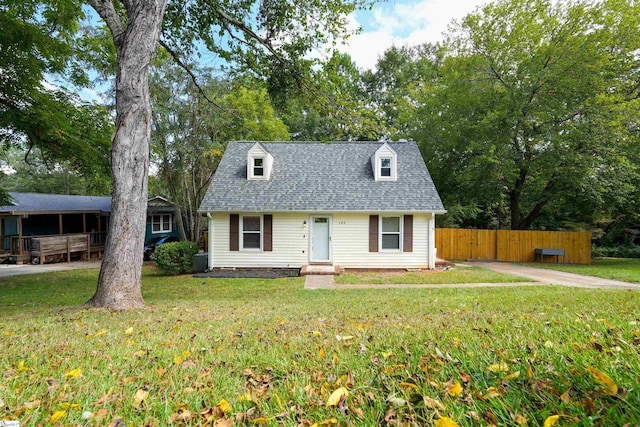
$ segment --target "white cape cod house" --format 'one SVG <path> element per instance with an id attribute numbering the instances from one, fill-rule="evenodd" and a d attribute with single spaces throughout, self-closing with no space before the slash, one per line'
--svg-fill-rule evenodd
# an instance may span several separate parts
<path id="1" fill-rule="evenodd" d="M 209 231 L 208 254 L 208 269 L 228 267 L 245 268 L 300 268 L 306 265 L 322 264 L 345 268 L 434 268 L 436 255 L 434 230 L 436 214 L 445 213 L 443 205 L 416 144 L 412 142 L 230 142 L 200 207 L 199 211 L 207 214 Z"/>

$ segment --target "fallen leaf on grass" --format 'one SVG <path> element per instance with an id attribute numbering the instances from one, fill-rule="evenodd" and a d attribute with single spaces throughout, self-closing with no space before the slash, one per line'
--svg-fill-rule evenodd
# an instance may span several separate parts
<path id="1" fill-rule="evenodd" d="M 461 384 L 457 381 L 454 382 L 452 378 L 451 380 L 444 384 L 445 385 L 445 389 L 450 396 L 455 397 L 459 395 L 462 391 L 463 390 Z"/>
<path id="2" fill-rule="evenodd" d="M 453 420 L 447 417 L 442 417 L 434 421 L 434 426 L 437 427 L 459 427 L 459 425 Z"/>
<path id="3" fill-rule="evenodd" d="M 49 420 L 50 423 L 56 423 L 64 417 L 67 413 L 67 411 L 55 411 L 51 416 Z"/>
<path id="4" fill-rule="evenodd" d="M 27 402 L 26 402 L 23 404 L 26 409 L 36 409 L 40 407 L 41 403 L 41 401 L 39 400 L 33 400 L 35 401 Z"/>
<path id="5" fill-rule="evenodd" d="M 555 425 L 559 419 L 559 415 L 553 415 L 548 417 L 547 417 L 545 421 L 544 422 L 543 427 L 551 427 Z"/>
<path id="6" fill-rule="evenodd" d="M 67 410 L 72 409 L 77 410 L 81 409 L 81 405 L 67 402 L 61 402 L 60 405 L 63 409 Z"/>
<path id="7" fill-rule="evenodd" d="M 313 427 L 323 427 L 333 425 L 338 423 L 338 420 L 335 418 L 331 418 L 318 423 L 314 423 L 310 426 Z"/>
<path id="8" fill-rule="evenodd" d="M 425 406 L 431 409 L 445 410 L 445 406 L 439 401 L 428 396 L 423 396 L 423 399 Z"/>
<path id="9" fill-rule="evenodd" d="M 488 399 L 501 396 L 501 394 L 498 388 L 494 387 L 488 387 L 484 395 L 482 397 L 483 400 L 488 400 Z"/>
<path id="10" fill-rule="evenodd" d="M 124 331 L 125 335 L 131 335 L 133 333 L 134 329 L 133 327 L 130 327 Z"/>
<path id="11" fill-rule="evenodd" d="M 520 375 L 520 371 L 515 371 L 507 375 L 502 379 L 505 381 L 507 381 L 515 379 L 519 377 Z"/>
<path id="12" fill-rule="evenodd" d="M 226 400 L 223 399 L 216 405 L 222 412 L 227 413 L 232 411 L 232 407 L 231 406 Z"/>
<path id="13" fill-rule="evenodd" d="M 524 425 L 524 426 L 528 425 L 528 418 L 520 414 L 517 414 L 515 420 L 518 425 Z"/>
<path id="14" fill-rule="evenodd" d="M 135 394 L 134 397 L 134 401 L 135 405 L 140 406 L 145 400 L 148 397 L 149 393 L 147 390 L 142 389 L 138 389 Z"/>
<path id="15" fill-rule="evenodd" d="M 254 419 L 253 422 L 255 424 L 263 425 L 268 423 L 270 420 L 274 419 L 274 417 L 270 417 L 268 418 L 264 417 L 261 417 Z"/>
<path id="16" fill-rule="evenodd" d="M 400 387 L 403 388 L 407 389 L 416 390 L 418 389 L 418 387 L 415 383 L 406 381 L 404 381 L 400 383 Z"/>
<path id="17" fill-rule="evenodd" d="M 333 406 L 337 406 L 344 395 L 346 397 L 348 394 L 347 388 L 341 387 L 333 391 L 326 403 L 326 407 Z"/>
<path id="18" fill-rule="evenodd" d="M 616 383 L 606 374 L 602 372 L 595 368 L 588 366 L 586 369 L 596 381 L 603 385 L 603 389 L 606 394 L 614 396 L 618 393 L 618 387 Z"/>
<path id="19" fill-rule="evenodd" d="M 488 368 L 488 370 L 495 373 L 502 372 L 507 372 L 509 369 L 508 364 L 505 362 L 499 362 L 501 363 L 491 364 Z"/>
<path id="20" fill-rule="evenodd" d="M 66 379 L 71 378 L 77 378 L 82 376 L 82 370 L 79 368 L 68 371 L 64 374 L 64 378 Z"/>

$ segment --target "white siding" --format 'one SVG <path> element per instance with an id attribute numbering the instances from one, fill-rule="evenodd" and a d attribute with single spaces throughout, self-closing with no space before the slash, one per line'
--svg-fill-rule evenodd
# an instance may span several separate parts
<path id="1" fill-rule="evenodd" d="M 308 228 L 303 228 L 303 221 L 308 221 L 308 214 L 273 214 L 273 237 L 272 241 L 273 251 L 269 252 L 251 250 L 229 251 L 229 244 L 229 218 L 229 214 L 214 213 L 213 217 L 214 225 L 214 267 L 276 267 L 283 268 L 287 267 L 298 268 L 308 263 Z"/>
<path id="2" fill-rule="evenodd" d="M 332 226 L 331 239 L 333 264 L 345 268 L 430 268 L 428 249 L 430 238 L 430 214 L 413 214 L 413 252 L 369 252 L 369 213 L 318 213 L 317 216 L 328 216 L 332 218 Z M 310 218 L 315 214 L 297 213 L 273 213 L 273 252 L 247 251 L 229 251 L 229 214 L 215 213 L 212 220 L 214 229 L 213 256 L 214 267 L 287 267 L 298 268 L 309 263 L 309 244 Z"/>
<path id="3" fill-rule="evenodd" d="M 431 215 L 421 214 L 413 214 L 413 252 L 391 252 L 387 251 L 375 252 L 369 252 L 369 214 L 334 214 L 333 219 L 333 229 L 332 240 L 333 244 L 334 264 L 344 268 L 429 268 L 427 249 L 428 239 L 428 220 Z"/>

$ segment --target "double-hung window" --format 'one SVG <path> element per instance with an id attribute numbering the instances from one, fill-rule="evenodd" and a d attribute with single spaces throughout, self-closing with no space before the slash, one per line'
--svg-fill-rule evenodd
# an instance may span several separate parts
<path id="1" fill-rule="evenodd" d="M 380 159 L 380 175 L 381 177 L 390 178 L 392 175 L 392 160 L 393 159 L 384 157 Z"/>
<path id="2" fill-rule="evenodd" d="M 255 249 L 259 250 L 262 249 L 262 217 L 258 215 L 252 216 L 242 216 L 241 227 L 241 235 L 242 249 Z"/>
<path id="3" fill-rule="evenodd" d="M 254 157 L 253 160 L 253 176 L 256 177 L 264 177 L 264 158 L 262 157 Z"/>
<path id="4" fill-rule="evenodd" d="M 172 214 L 160 214 L 158 215 L 151 215 L 150 221 L 152 228 L 152 233 L 163 233 L 172 231 Z"/>
<path id="5" fill-rule="evenodd" d="M 380 250 L 396 251 L 401 250 L 402 240 L 401 242 L 402 231 L 401 216 L 381 216 L 380 239 Z"/>

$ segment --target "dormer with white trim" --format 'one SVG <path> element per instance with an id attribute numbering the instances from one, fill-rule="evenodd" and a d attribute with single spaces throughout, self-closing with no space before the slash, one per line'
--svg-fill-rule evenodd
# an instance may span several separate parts
<path id="1" fill-rule="evenodd" d="M 374 175 L 374 179 L 377 181 L 397 181 L 397 153 L 393 150 L 389 144 L 385 142 L 374 154 L 371 158 L 372 167 Z"/>
<path id="2" fill-rule="evenodd" d="M 273 157 L 266 149 L 263 145 L 258 142 L 256 142 L 250 149 L 247 154 L 247 179 L 252 180 L 269 180 L 273 163 Z"/>

